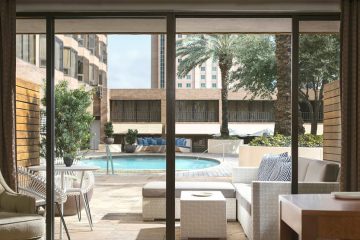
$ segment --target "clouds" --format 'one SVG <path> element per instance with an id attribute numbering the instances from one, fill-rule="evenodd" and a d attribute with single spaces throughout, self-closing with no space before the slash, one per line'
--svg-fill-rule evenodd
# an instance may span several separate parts
<path id="1" fill-rule="evenodd" d="M 151 84 L 151 35 L 125 35 L 115 34 L 113 35 L 108 35 L 108 88 L 150 88 Z"/>

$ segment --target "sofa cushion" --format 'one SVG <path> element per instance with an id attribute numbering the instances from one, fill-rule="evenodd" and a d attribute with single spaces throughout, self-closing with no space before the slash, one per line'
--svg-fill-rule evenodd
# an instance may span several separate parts
<path id="1" fill-rule="evenodd" d="M 162 139 L 160 138 L 155 138 L 156 142 L 156 145 L 162 145 Z"/>
<path id="2" fill-rule="evenodd" d="M 320 160 L 314 160 L 309 162 L 309 163 L 304 181 L 305 182 L 335 182 L 338 180 L 339 166 L 338 164 Z"/>
<path id="3" fill-rule="evenodd" d="M 142 138 L 138 138 L 137 140 L 137 144 L 140 145 L 144 145 L 144 140 Z"/>
<path id="4" fill-rule="evenodd" d="M 292 162 L 290 161 L 278 161 L 275 165 L 274 169 L 273 170 L 269 179 L 269 181 L 289 181 L 291 180 L 292 172 Z"/>
<path id="5" fill-rule="evenodd" d="M 31 214 L 24 214 L 9 212 L 0 212 L 0 233 L 1 239 L 13 240 L 20 239 L 37 239 L 42 237 L 44 233 L 44 218 L 39 215 Z"/>
<path id="6" fill-rule="evenodd" d="M 251 215 L 252 196 L 252 189 L 251 184 L 240 183 L 236 183 L 234 184 L 236 191 L 236 198 L 240 203 L 241 207 L 242 207 Z"/>
<path id="7" fill-rule="evenodd" d="M 284 161 L 286 162 L 291 161 L 291 158 L 289 157 L 287 152 L 280 154 L 273 155 L 275 154 L 268 154 L 264 155 L 261 162 L 259 168 L 257 181 L 269 181 L 273 171 L 279 161 Z"/>
<path id="8" fill-rule="evenodd" d="M 175 197 L 180 199 L 181 191 L 221 191 L 225 198 L 235 198 L 235 188 L 231 183 L 227 182 L 175 182 Z M 142 193 L 143 197 L 156 198 L 166 198 L 166 183 L 162 181 L 156 181 L 154 182 L 149 182 L 143 186 Z"/>

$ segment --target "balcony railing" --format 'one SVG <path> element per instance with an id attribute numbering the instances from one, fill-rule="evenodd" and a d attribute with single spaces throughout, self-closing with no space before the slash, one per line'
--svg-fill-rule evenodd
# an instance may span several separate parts
<path id="1" fill-rule="evenodd" d="M 120 112 L 112 111 L 111 114 L 111 120 L 115 122 L 161 122 L 161 112 L 159 111 L 132 111 Z"/>
<path id="2" fill-rule="evenodd" d="M 311 113 L 309 112 L 301 112 L 301 115 L 304 122 L 311 122 Z M 319 122 L 322 122 L 323 120 L 323 112 L 319 112 L 318 119 Z"/>
<path id="3" fill-rule="evenodd" d="M 219 121 L 219 117 L 217 112 L 213 111 L 177 111 L 176 114 L 176 121 L 179 122 L 217 122 Z"/>
<path id="4" fill-rule="evenodd" d="M 229 122 L 270 122 L 274 121 L 274 114 L 271 112 L 254 112 L 236 111 L 230 111 L 229 114 Z"/>

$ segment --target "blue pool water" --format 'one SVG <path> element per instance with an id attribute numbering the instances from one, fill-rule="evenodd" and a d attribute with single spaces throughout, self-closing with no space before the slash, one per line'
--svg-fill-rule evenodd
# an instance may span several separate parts
<path id="1" fill-rule="evenodd" d="M 137 155 L 133 156 L 113 156 L 114 168 L 116 170 L 166 170 L 166 162 L 164 156 L 154 156 Z M 187 157 L 177 156 L 175 162 L 176 170 L 190 170 L 207 168 L 215 166 L 220 164 L 220 162 L 216 160 L 202 158 L 192 157 Z M 95 157 L 90 159 L 82 160 L 81 163 L 86 165 L 97 166 L 101 169 L 106 169 L 107 162 L 105 156 L 101 157 Z"/>

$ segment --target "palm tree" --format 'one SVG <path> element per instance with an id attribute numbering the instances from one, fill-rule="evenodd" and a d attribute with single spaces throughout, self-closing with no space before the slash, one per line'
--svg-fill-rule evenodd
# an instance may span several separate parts
<path id="1" fill-rule="evenodd" d="M 178 66 L 178 77 L 184 77 L 194 68 L 201 65 L 209 59 L 217 62 L 221 72 L 221 79 L 222 87 L 221 91 L 222 111 L 221 137 L 229 137 L 228 120 L 228 100 L 229 74 L 232 67 L 233 67 L 236 49 L 239 43 L 240 36 L 232 34 L 208 35 L 201 34 L 199 35 L 190 35 L 183 39 L 177 40 L 177 53 L 176 55 L 182 59 Z"/>

